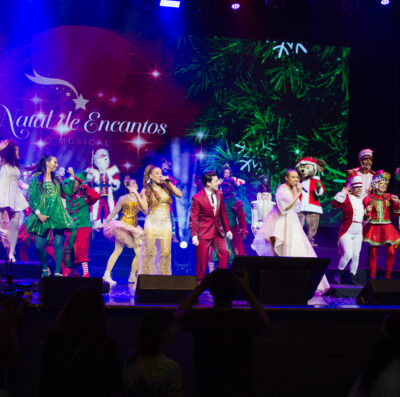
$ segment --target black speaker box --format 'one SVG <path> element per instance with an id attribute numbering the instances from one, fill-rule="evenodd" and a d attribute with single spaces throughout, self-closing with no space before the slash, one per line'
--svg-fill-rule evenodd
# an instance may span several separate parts
<path id="1" fill-rule="evenodd" d="M 246 270 L 249 275 L 250 287 L 255 295 L 263 304 L 280 305 L 307 305 L 307 301 L 312 298 L 319 284 L 330 261 L 330 258 L 302 257 L 274 257 L 252 256 L 235 256 L 231 267 L 232 273 L 242 270 Z M 242 300 L 244 297 L 239 290 L 236 300 Z"/>
<path id="2" fill-rule="evenodd" d="M 400 280 L 396 279 L 370 279 L 366 284 L 356 299 L 357 304 L 362 305 L 400 305 Z"/>
<path id="3" fill-rule="evenodd" d="M 197 285 L 197 278 L 193 276 L 151 275 L 139 275 L 137 285 L 135 296 L 135 303 L 180 303 Z"/>
<path id="4" fill-rule="evenodd" d="M 308 294 L 309 272 L 307 269 L 285 269 L 287 268 L 278 269 L 274 268 L 270 269 L 260 269 L 260 285 L 259 298 L 262 303 L 272 305 L 307 305 Z"/>
<path id="5" fill-rule="evenodd" d="M 44 277 L 39 282 L 39 300 L 43 305 L 52 306 L 62 306 L 71 294 L 77 290 L 85 288 L 93 288 L 98 289 L 101 294 L 103 291 L 103 282 L 102 278 L 84 278 L 52 277 Z"/>

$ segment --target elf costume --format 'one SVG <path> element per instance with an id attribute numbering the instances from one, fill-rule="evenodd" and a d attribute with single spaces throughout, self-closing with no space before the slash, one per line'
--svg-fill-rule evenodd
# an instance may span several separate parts
<path id="1" fill-rule="evenodd" d="M 75 180 L 79 183 L 80 187 L 71 194 L 65 194 L 66 204 L 66 209 L 71 217 L 74 225 L 67 235 L 64 244 L 64 261 L 63 272 L 64 276 L 73 275 L 78 275 L 76 268 L 81 263 L 83 271 L 83 277 L 89 277 L 88 263 L 89 261 L 88 255 L 91 231 L 90 207 L 100 199 L 100 194 L 86 184 L 86 172 L 81 172 L 75 175 Z"/>

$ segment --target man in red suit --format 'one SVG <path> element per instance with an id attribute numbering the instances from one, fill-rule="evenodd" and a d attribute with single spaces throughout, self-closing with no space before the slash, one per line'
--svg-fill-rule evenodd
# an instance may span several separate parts
<path id="1" fill-rule="evenodd" d="M 203 173 L 202 180 L 204 188 L 197 193 L 192 199 L 192 203 L 190 213 L 190 229 L 193 243 L 196 247 L 196 276 L 200 282 L 204 277 L 209 255 L 210 247 L 213 246 L 219 260 L 219 268 L 227 268 L 229 255 L 227 244 L 225 238 L 225 231 L 227 239 L 232 239 L 232 232 L 230 231 L 229 222 L 223 198 L 222 192 L 218 190 L 219 185 L 217 173 L 211 171 Z"/>
<path id="2" fill-rule="evenodd" d="M 359 258 L 363 239 L 362 228 L 362 224 L 364 216 L 364 208 L 361 197 L 363 186 L 363 179 L 359 176 L 355 176 L 350 179 L 349 183 L 350 187 L 346 187 L 340 192 L 336 194 L 331 204 L 333 208 L 341 208 L 343 212 L 343 220 L 339 232 L 338 241 L 338 245 L 341 256 L 338 264 L 338 268 L 335 280 L 336 283 L 341 284 L 343 271 L 351 259 L 351 266 L 350 270 L 352 275 L 352 283 L 359 286 L 359 281 L 357 277 L 357 271 L 359 262 Z"/>

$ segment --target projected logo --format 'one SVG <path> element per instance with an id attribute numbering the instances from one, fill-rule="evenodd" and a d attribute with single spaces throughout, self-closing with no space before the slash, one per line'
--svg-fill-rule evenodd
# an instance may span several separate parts
<path id="1" fill-rule="evenodd" d="M 73 145 L 74 159 L 79 159 L 84 146 L 107 146 L 111 150 L 118 147 L 118 154 L 127 158 L 131 154 L 136 156 L 136 162 L 162 148 L 171 138 L 182 135 L 186 125 L 195 119 L 199 106 L 186 100 L 186 88 L 174 80 L 172 71 L 173 57 L 156 42 L 147 42 L 134 36 L 128 39 L 102 29 L 80 26 L 64 26 L 41 33 L 32 39 L 28 54 L 24 47 L 14 49 L 0 59 L 0 83 L 4 89 L 0 90 L 0 133 L 2 137 L 13 137 L 20 142 L 23 157 L 29 157 L 28 161 L 34 160 L 31 146 L 56 153 L 61 151 L 60 145 Z M 129 162 L 121 160 L 121 164 Z"/>

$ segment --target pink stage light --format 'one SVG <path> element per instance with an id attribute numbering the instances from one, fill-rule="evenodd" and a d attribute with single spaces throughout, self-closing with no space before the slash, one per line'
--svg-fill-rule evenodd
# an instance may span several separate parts
<path id="1" fill-rule="evenodd" d="M 234 2 L 236 3 L 232 3 L 231 7 L 233 10 L 237 10 L 240 9 L 241 6 L 240 3 Z"/>

